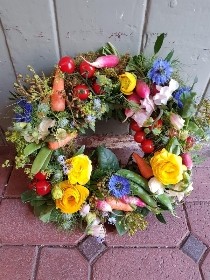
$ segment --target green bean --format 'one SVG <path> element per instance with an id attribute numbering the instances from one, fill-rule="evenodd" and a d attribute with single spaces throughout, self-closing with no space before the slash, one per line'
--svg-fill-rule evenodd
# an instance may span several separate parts
<path id="1" fill-rule="evenodd" d="M 31 172 L 32 174 L 36 174 L 37 173 L 41 170 L 45 163 L 48 159 L 48 158 L 52 151 L 49 148 L 45 146 L 43 147 L 42 147 L 35 159 L 32 165 Z"/>
<path id="2" fill-rule="evenodd" d="M 39 149 L 40 147 L 41 149 L 41 144 L 31 143 L 29 144 L 25 147 L 25 148 L 23 152 L 25 156 L 29 156 L 31 154 L 35 151 Z"/>
<path id="3" fill-rule="evenodd" d="M 138 174 L 132 171 L 125 169 L 121 169 L 117 171 L 116 174 L 123 177 L 127 178 L 127 179 L 132 181 L 139 185 L 147 191 L 149 191 L 148 185 L 148 181 L 144 178 Z"/>
<path id="4" fill-rule="evenodd" d="M 169 211 L 173 214 L 174 210 L 172 205 L 170 197 L 168 197 L 164 192 L 163 194 L 156 196 L 157 200 L 163 205 L 166 206 Z"/>

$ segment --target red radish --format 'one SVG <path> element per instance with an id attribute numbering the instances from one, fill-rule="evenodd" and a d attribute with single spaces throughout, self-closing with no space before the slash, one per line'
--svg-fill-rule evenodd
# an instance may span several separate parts
<path id="1" fill-rule="evenodd" d="M 67 56 L 63 57 L 62 57 L 59 62 L 58 65 L 61 71 L 64 72 L 69 73 L 69 74 L 73 73 L 75 69 L 75 65 L 74 61 L 71 57 Z"/>
<path id="2" fill-rule="evenodd" d="M 183 164 L 187 167 L 187 169 L 191 170 L 193 166 L 193 164 L 190 153 L 184 153 L 181 155 Z"/>
<path id="3" fill-rule="evenodd" d="M 137 82 L 135 90 L 137 94 L 140 98 L 144 98 L 143 99 L 148 97 L 150 94 L 150 89 L 148 85 L 143 81 L 139 80 L 137 80 Z"/>
<path id="4" fill-rule="evenodd" d="M 51 97 L 50 95 L 51 107 L 52 111 L 59 112 L 63 111 L 65 110 L 65 106 L 64 89 L 64 78 L 63 78 L 61 73 L 59 69 L 57 69 L 55 75 L 53 83 L 52 92 Z"/>
<path id="5" fill-rule="evenodd" d="M 191 136 L 188 136 L 186 140 L 186 148 L 188 149 L 192 148 L 195 143 L 195 139 Z"/>
<path id="6" fill-rule="evenodd" d="M 115 55 L 107 55 L 99 57 L 94 61 L 96 62 L 92 62 L 92 63 L 88 61 L 84 58 L 82 57 L 84 60 L 85 61 L 90 65 L 97 68 L 106 68 L 104 67 L 110 68 L 115 67 L 119 62 L 119 57 Z"/>
<path id="7" fill-rule="evenodd" d="M 112 209 L 110 205 L 104 200 L 97 200 L 96 203 L 96 208 L 99 210 L 106 212 L 112 212 Z"/>
<path id="8" fill-rule="evenodd" d="M 128 101 L 133 102 L 137 104 L 140 104 L 140 97 L 135 93 L 132 94 L 127 97 L 127 99 Z"/>
<path id="9" fill-rule="evenodd" d="M 123 122 L 127 121 L 128 118 L 133 116 L 135 112 L 131 109 L 127 108 L 125 110 L 125 114 L 126 118 Z"/>
<path id="10" fill-rule="evenodd" d="M 121 199 L 122 202 L 133 205 L 140 207 L 145 207 L 146 205 L 140 198 L 133 196 L 123 196 Z"/>

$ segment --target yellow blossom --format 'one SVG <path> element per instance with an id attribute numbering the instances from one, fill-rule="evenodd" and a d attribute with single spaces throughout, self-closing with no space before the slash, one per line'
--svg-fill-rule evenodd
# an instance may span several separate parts
<path id="1" fill-rule="evenodd" d="M 131 95 L 136 85 L 136 76 L 134 74 L 127 72 L 126 72 L 118 77 L 120 78 L 119 79 L 121 84 L 121 89 L 120 87 L 121 92 L 125 94 L 126 95 Z"/>
<path id="2" fill-rule="evenodd" d="M 87 198 L 89 194 L 89 190 L 83 186 L 76 184 L 78 185 L 71 185 L 68 180 L 61 182 L 58 187 L 63 191 L 63 195 L 62 198 L 58 199 L 56 199 L 56 208 L 59 208 L 63 213 L 70 214 L 77 212 L 81 207 L 84 202 Z"/>
<path id="3" fill-rule="evenodd" d="M 72 158 L 67 160 L 66 162 L 69 167 L 68 178 L 70 184 L 77 184 L 84 185 L 89 181 L 92 170 L 92 166 L 91 161 L 88 156 L 87 156 L 83 154 L 72 157 Z"/>
<path id="4" fill-rule="evenodd" d="M 153 157 L 151 158 L 150 162 L 153 172 L 154 175 L 158 181 L 165 185 L 172 184 L 176 184 L 183 179 L 183 173 L 186 169 L 186 168 L 182 163 L 182 158 L 172 153 L 169 153 L 166 149 L 162 149 L 161 151 L 155 153 Z"/>

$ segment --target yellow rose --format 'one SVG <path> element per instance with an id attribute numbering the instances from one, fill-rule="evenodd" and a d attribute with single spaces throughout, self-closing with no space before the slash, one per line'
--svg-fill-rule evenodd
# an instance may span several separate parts
<path id="1" fill-rule="evenodd" d="M 186 168 L 182 163 L 182 159 L 181 157 L 174 154 L 170 153 L 165 149 L 163 149 L 160 151 L 155 153 L 153 157 L 151 158 L 150 162 L 153 172 L 154 175 L 158 181 L 165 185 L 172 184 L 176 184 L 183 179 L 183 173 L 186 169 Z"/>
<path id="2" fill-rule="evenodd" d="M 68 180 L 59 183 L 59 188 L 63 191 L 63 195 L 61 199 L 56 199 L 56 208 L 58 208 L 64 213 L 71 214 L 77 212 L 79 209 L 80 211 L 81 206 L 87 198 L 89 194 L 89 190 L 83 186 L 79 185 L 71 185 Z"/>
<path id="3" fill-rule="evenodd" d="M 68 178 L 70 184 L 77 184 L 84 185 L 90 180 L 90 176 L 92 171 L 92 165 L 90 160 L 87 155 L 82 154 L 80 155 L 75 156 L 68 160 L 66 162 L 69 167 Z"/>
<path id="4" fill-rule="evenodd" d="M 121 89 L 120 87 L 121 92 L 125 94 L 126 95 L 131 95 L 134 88 L 135 88 L 136 84 L 136 79 L 135 75 L 131 74 L 133 73 L 126 72 L 125 73 L 119 76 L 119 78 L 121 85 Z"/>

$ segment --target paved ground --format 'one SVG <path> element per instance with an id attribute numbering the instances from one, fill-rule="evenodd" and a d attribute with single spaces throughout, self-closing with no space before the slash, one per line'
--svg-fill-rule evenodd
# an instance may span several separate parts
<path id="1" fill-rule="evenodd" d="M 20 200 L 20 193 L 26 188 L 27 180 L 23 173 L 12 168 L 4 169 L 0 167 L 0 280 L 94 280 L 181 280 L 210 280 L 210 159 L 210 148 L 206 148 L 202 153 L 208 159 L 202 164 L 194 168 L 194 192 L 187 200 L 184 205 L 180 205 L 177 212 L 178 218 L 168 217 L 167 225 L 160 224 L 153 217 L 149 217 L 150 226 L 144 233 L 140 232 L 133 237 L 119 237 L 114 231 L 108 230 L 105 244 L 98 244 L 94 238 L 85 236 L 80 232 L 66 233 L 58 231 L 55 227 L 43 224 L 34 217 L 28 205 L 24 205 Z M 12 150 L 2 141 L 0 145 L 0 165 L 7 157 L 14 158 Z"/>

